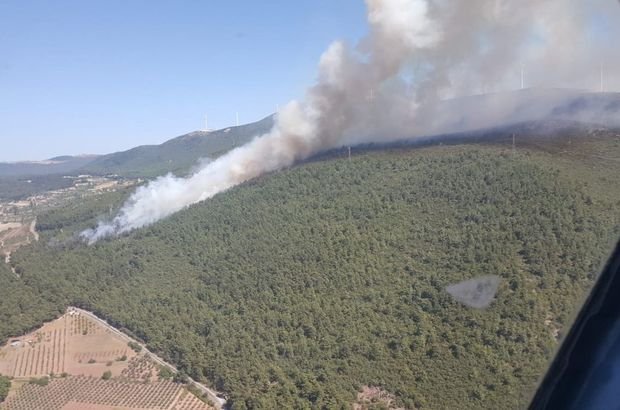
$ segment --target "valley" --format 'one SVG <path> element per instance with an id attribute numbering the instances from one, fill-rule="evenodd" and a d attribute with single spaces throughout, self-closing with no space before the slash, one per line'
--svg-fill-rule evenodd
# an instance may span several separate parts
<path id="1" fill-rule="evenodd" d="M 19 199 L 0 199 L 0 254 L 8 265 L 12 253 L 20 247 L 39 240 L 39 235 L 37 231 L 37 215 L 85 200 L 94 199 L 103 194 L 127 190 L 143 181 L 139 179 L 126 179 L 115 176 L 101 177 L 86 175 L 79 176 L 63 176 L 63 179 L 69 181 L 69 187 L 42 191 L 36 194 Z M 31 180 L 22 179 L 16 184 L 30 184 Z"/>

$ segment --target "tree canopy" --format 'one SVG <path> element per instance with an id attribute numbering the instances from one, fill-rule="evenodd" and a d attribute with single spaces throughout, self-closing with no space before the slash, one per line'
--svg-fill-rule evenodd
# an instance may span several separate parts
<path id="1" fill-rule="evenodd" d="M 49 247 L 50 241 L 84 225 L 85 220 L 55 213 L 48 218 L 63 221 L 62 235 L 45 215 L 39 218 L 47 228 L 40 242 L 15 253 L 13 263 L 22 273 L 19 279 L 4 267 L 0 267 L 0 337 L 14 336 L 60 313 L 68 304 L 87 308 L 147 343 L 148 347 L 170 360 L 185 373 L 226 393 L 233 408 L 349 408 L 361 386 L 378 386 L 392 394 L 400 405 L 411 408 L 507 408 L 525 404 L 584 293 L 590 286 L 619 229 L 620 190 L 612 177 L 619 169 L 592 168 L 590 163 L 566 160 L 543 152 L 511 153 L 485 146 L 447 146 L 363 153 L 349 160 L 337 159 L 311 163 L 251 181 L 183 211 L 148 228 L 89 246 L 74 243 Z M 463 306 L 445 290 L 448 285 L 484 275 L 501 277 L 495 301 L 486 310 Z M 93 216 L 82 208 L 80 215 Z"/>

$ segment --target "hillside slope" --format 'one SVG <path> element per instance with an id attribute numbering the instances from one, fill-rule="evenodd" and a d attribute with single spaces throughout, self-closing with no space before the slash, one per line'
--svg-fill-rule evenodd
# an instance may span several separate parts
<path id="1" fill-rule="evenodd" d="M 256 136 L 266 132 L 273 126 L 273 117 L 269 116 L 257 122 L 210 132 L 202 131 L 196 131 L 170 140 L 160 145 L 139 146 L 129 150 L 101 156 L 81 169 L 81 172 L 92 174 L 116 174 L 128 177 L 149 177 L 161 175 L 170 172 L 181 174 L 185 174 L 202 158 L 216 158 L 232 148 L 244 144 Z"/>
<path id="2" fill-rule="evenodd" d="M 378 386 L 407 408 L 510 408 L 523 405 L 551 355 L 578 302 L 590 286 L 605 255 L 620 232 L 620 188 L 616 182 L 620 169 L 620 140 L 614 132 L 600 131 L 565 140 L 536 141 L 513 152 L 509 142 L 364 152 L 352 158 L 313 162 L 244 184 L 155 225 L 119 239 L 104 241 L 88 248 L 82 245 L 46 246 L 59 233 L 46 215 L 39 219 L 51 229 L 43 232 L 40 243 L 15 253 L 13 262 L 21 278 L 12 278 L 10 288 L 0 287 L 1 337 L 9 336 L 45 317 L 52 317 L 70 304 L 84 306 L 148 342 L 149 346 L 179 365 L 185 371 L 227 393 L 234 408 L 348 408 L 362 386 Z M 444 291 L 447 285 L 489 273 L 503 278 L 495 302 L 486 310 L 475 310 L 459 304 Z M 85 221 L 56 214 L 52 218 L 65 221 L 64 234 L 83 225 Z"/>

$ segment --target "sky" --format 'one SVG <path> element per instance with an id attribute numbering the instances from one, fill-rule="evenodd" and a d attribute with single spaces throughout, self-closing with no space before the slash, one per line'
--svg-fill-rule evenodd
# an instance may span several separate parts
<path id="1" fill-rule="evenodd" d="M 318 58 L 333 39 L 341 39 L 353 43 L 366 32 L 364 1 L 358 0 L 283 0 L 243 1 L 236 0 L 130 1 L 113 0 L 99 1 L 68 0 L 48 1 L 0 0 L 0 161 L 37 160 L 62 155 L 103 154 L 146 144 L 157 144 L 179 135 L 205 127 L 203 118 L 208 114 L 209 128 L 223 128 L 235 124 L 237 111 L 240 123 L 256 121 L 274 112 L 277 106 L 302 96 L 306 87 L 314 82 Z"/>

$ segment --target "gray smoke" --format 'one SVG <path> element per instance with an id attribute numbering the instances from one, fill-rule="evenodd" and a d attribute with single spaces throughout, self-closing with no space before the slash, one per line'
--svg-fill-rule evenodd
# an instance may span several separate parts
<path id="1" fill-rule="evenodd" d="M 329 46 L 320 59 L 316 84 L 309 88 L 303 100 L 291 102 L 279 111 L 272 131 L 212 161 L 186 179 L 167 175 L 137 189 L 113 220 L 83 232 L 81 236 L 91 243 L 103 237 L 122 233 L 150 224 L 184 208 L 261 174 L 281 169 L 323 150 L 354 143 L 383 141 L 497 124 L 514 116 L 519 103 L 504 97 L 498 92 L 520 88 L 521 69 L 523 65 L 528 87 L 567 87 L 593 90 L 600 87 L 600 65 L 607 74 L 603 82 L 606 90 L 620 89 L 619 79 L 611 75 L 620 69 L 620 53 L 615 52 L 613 41 L 620 38 L 620 8 L 615 1 L 590 0 L 366 0 L 369 32 L 354 48 L 338 41 Z M 442 103 L 447 99 L 481 93 L 496 93 L 494 99 L 476 107 L 455 98 L 451 104 Z"/>
<path id="2" fill-rule="evenodd" d="M 454 299 L 463 304 L 470 307 L 481 309 L 488 307 L 493 301 L 497 292 L 501 278 L 495 275 L 488 275 L 460 282 L 446 287 L 446 292 L 450 294 Z"/>

